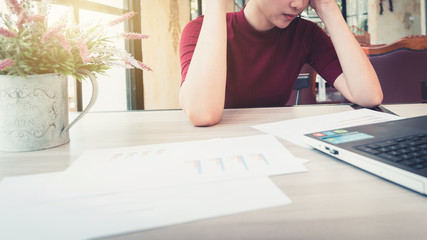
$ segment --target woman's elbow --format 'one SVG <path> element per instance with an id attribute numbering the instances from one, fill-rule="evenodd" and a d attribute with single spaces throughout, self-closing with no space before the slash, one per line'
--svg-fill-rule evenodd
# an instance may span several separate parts
<path id="1" fill-rule="evenodd" d="M 381 105 L 381 104 L 383 100 L 383 95 L 381 91 L 381 94 L 376 95 L 372 98 L 371 102 L 373 106 L 377 106 Z"/>
<path id="2" fill-rule="evenodd" d="M 220 122 L 221 120 L 222 115 L 222 111 L 209 111 L 211 112 L 205 111 L 207 112 L 187 112 L 187 115 L 189 120 L 194 126 L 199 127 L 205 127 L 214 125 Z"/>
<path id="3" fill-rule="evenodd" d="M 220 122 L 224 108 L 223 103 L 214 104 L 199 100 L 199 101 L 193 100 L 195 101 L 184 101 L 183 95 L 181 91 L 180 100 L 181 106 L 187 116 L 189 120 L 193 125 L 198 127 L 207 126 L 211 126 L 216 124 Z"/>
<path id="4" fill-rule="evenodd" d="M 382 92 L 378 92 L 380 93 L 373 94 L 369 96 L 363 96 L 358 100 L 360 101 L 355 101 L 355 103 L 363 107 L 367 107 L 370 108 L 375 107 L 381 105 L 381 104 L 383 100 L 383 94 Z"/>

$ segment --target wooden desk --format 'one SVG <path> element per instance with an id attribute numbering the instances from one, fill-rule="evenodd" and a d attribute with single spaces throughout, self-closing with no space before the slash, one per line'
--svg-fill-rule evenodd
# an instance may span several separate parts
<path id="1" fill-rule="evenodd" d="M 306 166 L 310 169 L 305 173 L 272 177 L 273 181 L 292 199 L 293 203 L 279 207 L 216 218 L 113 237 L 107 239 L 270 239 L 400 239 L 425 239 L 427 235 L 427 198 L 421 195 L 384 180 L 316 151 L 302 148 L 284 140 L 279 139 L 294 155 L 311 160 Z M 337 112 L 352 109 L 346 105 L 312 105 L 295 107 L 248 109 L 234 109 L 226 110 L 221 123 L 213 127 L 199 128 L 191 126 L 183 112 L 178 110 L 168 111 L 153 111 L 101 113 L 90 113 L 71 129 L 71 143 L 59 147 L 41 151 L 21 153 L 10 153 L 0 152 L 0 179 L 10 176 L 58 171 L 65 170 L 84 150 L 203 139 L 263 134 L 250 126 L 257 124 Z M 385 105 L 388 109 L 404 117 L 427 115 L 427 104 L 408 104 L 406 105 Z"/>

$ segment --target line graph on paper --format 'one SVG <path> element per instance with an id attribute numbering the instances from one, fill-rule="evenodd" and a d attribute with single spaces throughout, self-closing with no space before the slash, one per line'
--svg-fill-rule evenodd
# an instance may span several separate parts
<path id="1" fill-rule="evenodd" d="M 115 172 L 128 173 L 129 175 L 136 174 L 147 174 L 158 171 L 162 171 L 160 170 L 166 167 L 163 166 L 164 159 L 167 159 L 167 148 L 146 148 L 144 149 L 135 149 L 120 151 L 120 150 L 108 153 L 106 155 L 102 162 L 98 162 L 96 166 L 97 170 L 105 171 L 110 172 Z"/>
<path id="2" fill-rule="evenodd" d="M 128 152 L 119 152 L 112 154 L 109 160 L 110 162 L 114 162 L 130 160 L 140 160 L 149 159 L 155 157 L 161 157 L 161 155 L 167 150 L 163 149 L 149 149 L 145 150 L 136 151 Z"/>
<path id="3" fill-rule="evenodd" d="M 210 158 L 189 160 L 185 161 L 184 166 L 183 166 L 186 170 L 185 172 L 194 174 L 199 175 L 220 175 L 241 174 L 245 174 L 249 173 L 253 171 L 262 171 L 263 169 L 267 170 L 270 164 L 264 154 L 258 153 L 253 154 L 235 155 L 230 156 L 216 157 Z"/>

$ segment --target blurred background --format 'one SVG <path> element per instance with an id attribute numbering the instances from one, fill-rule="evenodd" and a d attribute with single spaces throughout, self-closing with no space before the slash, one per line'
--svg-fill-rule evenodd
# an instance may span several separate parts
<path id="1" fill-rule="evenodd" d="M 108 22 L 130 11 L 134 11 L 138 14 L 128 22 L 123 23 L 118 29 L 118 34 L 123 31 L 138 32 L 149 35 L 149 39 L 141 40 L 117 40 L 117 45 L 129 51 L 136 59 L 141 60 L 152 68 L 153 72 L 144 72 L 132 69 L 128 70 L 117 68 L 110 69 L 106 76 L 98 76 L 99 88 L 99 98 L 92 111 L 116 111 L 139 110 L 180 109 L 178 100 L 180 80 L 181 80 L 178 47 L 181 33 L 186 24 L 204 13 L 205 0 L 51 0 L 52 4 L 49 17 L 52 22 L 64 16 L 73 21 L 83 24 L 95 21 Z M 426 35 L 426 0 L 391 0 L 387 1 L 373 0 L 338 0 L 337 3 L 340 7 L 343 15 L 353 32 L 364 39 L 369 36 L 369 44 L 388 44 L 408 35 Z M 84 81 L 80 83 L 70 78 L 69 94 L 70 111 L 81 111 L 90 99 L 91 93 L 91 87 L 89 83 Z M 312 9 L 308 8 L 301 16 L 310 20 L 325 28 L 320 20 Z M 229 0 L 228 11 L 239 11 L 248 0 Z M 0 8 L 5 9 L 5 2 L 0 0 Z"/>

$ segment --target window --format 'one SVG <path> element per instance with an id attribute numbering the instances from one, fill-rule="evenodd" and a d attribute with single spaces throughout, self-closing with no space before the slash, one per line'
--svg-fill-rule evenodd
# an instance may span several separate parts
<path id="1" fill-rule="evenodd" d="M 246 3 L 248 1 L 246 0 L 235 0 L 235 11 L 240 11 Z"/>
<path id="2" fill-rule="evenodd" d="M 353 25 L 358 27 L 366 31 L 368 31 L 368 2 L 366 1 L 347 0 L 346 3 L 347 8 L 347 12 L 346 19 L 349 26 Z"/>
<path id="3" fill-rule="evenodd" d="M 143 109 L 143 101 L 142 74 L 140 70 L 132 69 L 111 68 L 105 75 L 97 75 L 98 88 L 99 88 L 98 98 L 91 111 L 121 111 L 139 109 Z M 67 16 L 71 21 L 75 21 L 83 25 L 93 21 L 108 22 L 130 11 L 140 12 L 139 7 L 139 0 L 53 0 L 49 14 L 48 19 L 57 19 L 63 16 Z M 73 79 L 69 79 L 69 95 L 70 111 L 82 111 L 90 100 L 92 88 L 89 81 L 77 82 Z M 118 37 L 117 46 L 130 52 L 136 59 L 141 60 L 142 54 L 141 45 L 140 41 L 120 40 Z M 117 35 L 125 31 L 136 32 L 140 32 L 140 18 L 137 13 L 135 17 L 126 22 L 121 24 L 117 29 Z"/>
<path id="4" fill-rule="evenodd" d="M 195 19 L 196 18 L 201 15 L 202 15 L 202 9 L 201 11 L 202 0 L 191 0 L 190 4 L 191 10 L 191 20 Z"/>

